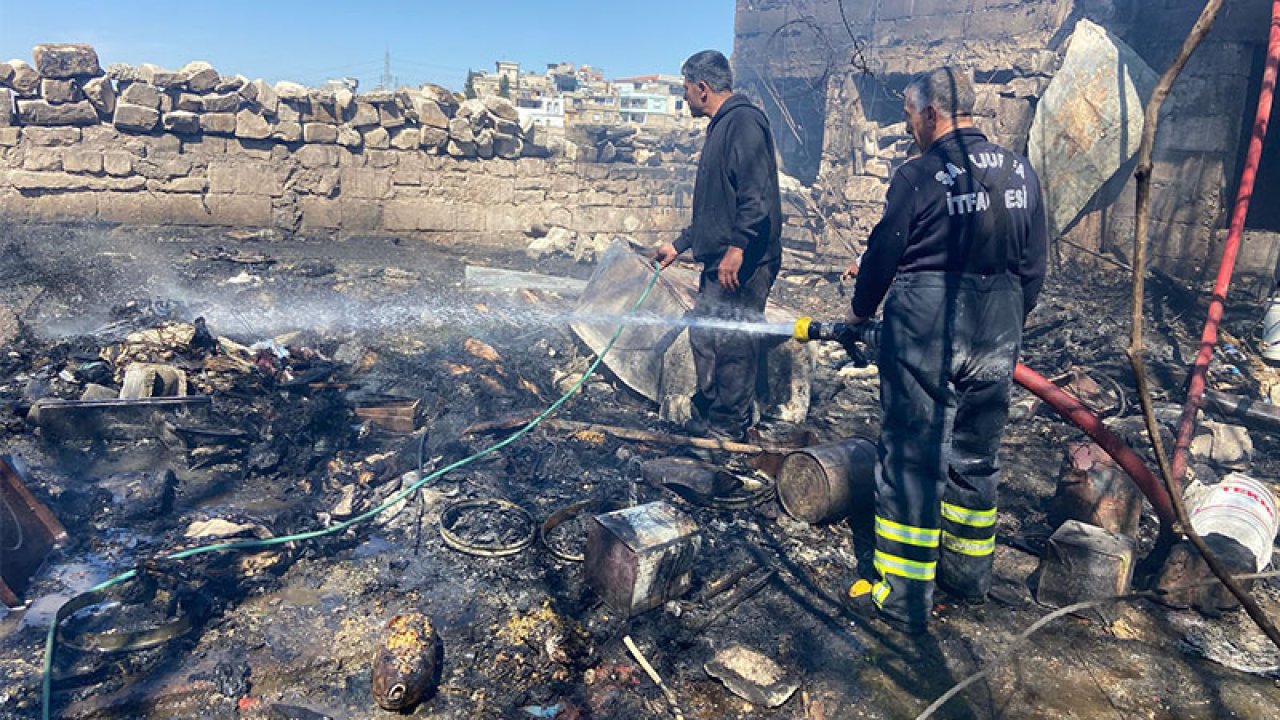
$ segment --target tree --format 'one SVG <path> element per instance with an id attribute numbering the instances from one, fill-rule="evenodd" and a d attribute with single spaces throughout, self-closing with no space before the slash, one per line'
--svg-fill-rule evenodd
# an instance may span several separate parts
<path id="1" fill-rule="evenodd" d="M 511 85 L 509 79 L 506 75 L 500 76 L 499 87 L 499 93 L 502 97 L 510 99 L 511 95 Z"/>
<path id="2" fill-rule="evenodd" d="M 474 85 L 474 79 L 479 73 L 469 69 L 466 78 L 464 89 L 464 94 L 467 99 L 475 99 L 477 96 Z"/>

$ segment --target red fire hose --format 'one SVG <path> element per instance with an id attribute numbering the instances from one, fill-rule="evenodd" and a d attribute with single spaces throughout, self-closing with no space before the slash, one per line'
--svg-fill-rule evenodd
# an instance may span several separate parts
<path id="1" fill-rule="evenodd" d="M 1073 397 L 1063 391 L 1047 379 L 1023 364 L 1017 363 L 1013 376 L 1014 380 L 1050 405 L 1066 419 L 1078 426 L 1109 454 L 1134 481 L 1153 506 L 1164 528 L 1169 528 L 1176 517 L 1171 501 L 1162 483 L 1150 470 L 1141 458 L 1120 438 L 1108 429 L 1097 416 Z"/>
<path id="2" fill-rule="evenodd" d="M 1187 467 L 1187 450 L 1191 441 L 1195 425 L 1195 418 L 1203 403 L 1207 369 L 1217 340 L 1217 331 L 1223 314 L 1224 304 L 1238 251 L 1242 231 L 1247 215 L 1266 134 L 1280 62 L 1280 0 L 1273 0 L 1267 56 L 1250 142 L 1239 185 L 1228 234 L 1197 356 L 1190 375 L 1186 399 L 1181 417 L 1172 460 L 1172 473 L 1174 478 L 1181 479 Z"/>

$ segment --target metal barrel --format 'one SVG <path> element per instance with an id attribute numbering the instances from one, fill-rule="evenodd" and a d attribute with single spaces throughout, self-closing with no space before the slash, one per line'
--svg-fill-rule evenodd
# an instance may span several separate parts
<path id="1" fill-rule="evenodd" d="M 855 436 L 838 442 L 811 447 L 789 453 L 784 459 L 779 472 L 777 485 L 779 499 L 785 511 L 795 519 L 813 524 L 843 520 L 858 503 L 874 503 L 875 470 L 877 459 L 876 444 L 869 439 Z"/>

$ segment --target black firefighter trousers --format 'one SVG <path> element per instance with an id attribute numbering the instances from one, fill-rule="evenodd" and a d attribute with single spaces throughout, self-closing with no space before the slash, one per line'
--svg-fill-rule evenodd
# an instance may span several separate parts
<path id="1" fill-rule="evenodd" d="M 889 618 L 918 629 L 927 626 L 936 579 L 948 591 L 973 601 L 984 597 L 991 585 L 999 469 L 997 454 L 1007 418 L 1010 386 L 1021 343 L 1023 307 L 1020 281 L 1013 275 L 986 276 L 923 272 L 897 276 L 886 298 L 879 361 L 882 425 L 878 448 L 874 564 L 880 579 L 871 591 L 876 604 Z"/>
<path id="2" fill-rule="evenodd" d="M 780 260 L 741 269 L 737 291 L 725 289 L 718 281 L 718 262 L 706 264 L 700 277 L 698 298 L 688 316 L 692 321 L 688 334 L 694 362 L 697 386 L 692 402 L 695 414 L 705 420 L 711 428 L 734 437 L 742 435 L 751 425 L 763 349 L 760 335 L 729 325 L 736 322 L 763 323 L 766 301 L 780 268 Z M 708 323 L 698 323 L 702 319 L 713 321 Z"/>

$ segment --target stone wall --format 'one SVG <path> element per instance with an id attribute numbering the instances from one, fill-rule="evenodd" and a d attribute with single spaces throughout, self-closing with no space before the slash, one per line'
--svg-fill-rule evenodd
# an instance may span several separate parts
<path id="1" fill-rule="evenodd" d="M 513 106 L 504 99 L 464 100 L 437 86 L 357 95 L 344 87 L 313 88 L 223 76 L 205 63 L 193 63 L 174 73 L 154 66 L 100 68 L 95 51 L 85 45 L 39 45 L 33 66 L 19 60 L 0 64 L 0 219 L 234 226 L 299 231 L 425 235 L 462 242 L 509 242 L 537 226 L 559 225 L 581 233 L 624 233 L 667 238 L 686 223 L 694 173 L 686 148 L 616 133 L 601 141 L 623 149 L 602 157 L 598 147 L 583 147 L 519 123 Z"/>
<path id="2" fill-rule="evenodd" d="M 815 194 L 823 222 L 821 246 L 830 254 L 856 253 L 879 212 L 890 173 L 903 160 L 910 141 L 903 124 L 900 92 L 914 72 L 943 64 L 954 64 L 972 71 L 977 93 L 977 123 L 996 141 L 1023 152 L 1038 100 L 1059 67 L 1066 41 L 1079 18 L 1090 18 L 1130 44 L 1158 74 L 1167 67 L 1204 4 L 1199 0 L 971 0 L 881 0 L 873 3 L 842 0 L 739 0 L 734 60 L 740 86 L 762 99 L 775 127 L 787 172 L 816 181 Z M 1166 269 L 1196 281 L 1216 269 L 1217 230 L 1225 223 L 1228 189 L 1233 189 L 1245 114 L 1252 113 L 1249 80 L 1261 72 L 1258 57 L 1267 35 L 1269 2 L 1248 0 L 1226 4 L 1215 26 L 1174 87 L 1162 113 L 1155 157 L 1151 259 Z M 1072 244 L 1125 256 L 1132 244 L 1133 182 L 1118 182 L 1102 191 L 1065 236 Z M 818 101 L 797 99 L 803 87 L 813 88 Z"/>

